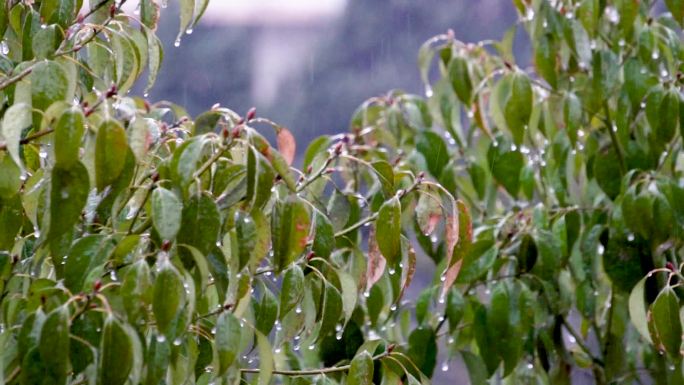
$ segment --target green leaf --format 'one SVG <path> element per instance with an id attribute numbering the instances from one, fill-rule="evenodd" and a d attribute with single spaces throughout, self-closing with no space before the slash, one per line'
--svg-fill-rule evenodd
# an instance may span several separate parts
<path id="1" fill-rule="evenodd" d="M 593 163 L 594 167 L 593 174 L 599 186 L 610 199 L 614 199 L 619 195 L 621 186 L 622 172 L 620 166 L 619 158 L 613 147 L 607 147 L 596 156 Z"/>
<path id="2" fill-rule="evenodd" d="M 277 271 L 280 272 L 292 263 L 305 249 L 307 244 L 310 226 L 310 219 L 306 205 L 299 197 L 292 195 L 283 200 L 276 203 L 272 217 L 271 227 L 274 261 Z"/>
<path id="3" fill-rule="evenodd" d="M 442 218 L 442 212 L 439 201 L 429 194 L 425 193 L 420 195 L 415 211 L 416 215 L 416 219 L 422 233 L 427 236 L 431 235 L 434 231 Z"/>
<path id="4" fill-rule="evenodd" d="M 194 19 L 195 5 L 195 0 L 180 0 L 180 28 L 176 40 L 179 44 L 182 35 L 190 28 L 192 24 Z"/>
<path id="5" fill-rule="evenodd" d="M 647 309 L 645 301 L 645 284 L 648 277 L 644 277 L 634 287 L 629 297 L 629 312 L 630 320 L 639 333 L 647 342 L 652 343 L 652 342 L 648 327 Z"/>
<path id="6" fill-rule="evenodd" d="M 68 75 L 64 68 L 59 64 L 53 61 L 42 61 L 35 65 L 29 78 L 30 79 L 32 104 L 33 108 L 44 111 L 54 102 L 62 100 L 68 101 L 70 96 L 69 93 L 69 84 Z"/>
<path id="7" fill-rule="evenodd" d="M 110 253 L 114 247 L 113 243 L 108 241 L 106 235 L 91 235 L 78 239 L 71 247 L 67 257 L 63 260 L 64 268 L 64 285 L 73 292 L 81 292 L 84 288 L 84 284 L 90 272 L 98 267 L 102 267 L 108 258 Z"/>
<path id="8" fill-rule="evenodd" d="M 113 315 L 109 315 L 105 320 L 102 330 L 102 337 L 100 351 L 100 359 L 98 371 L 99 383 L 114 385 L 121 385 L 125 384 L 134 365 L 134 347 L 133 338 L 137 338 L 134 332 L 127 330 L 125 326 L 118 320 Z"/>
<path id="9" fill-rule="evenodd" d="M 271 189 L 274 183 L 275 174 L 268 160 L 261 154 L 254 149 L 250 147 L 247 156 L 247 200 L 253 209 L 261 209 L 271 196 Z"/>
<path id="10" fill-rule="evenodd" d="M 157 187 L 152 193 L 151 202 L 151 218 L 155 229 L 163 240 L 174 240 L 181 226 L 182 210 L 182 203 L 178 197 L 171 191 L 161 187 Z"/>
<path id="11" fill-rule="evenodd" d="M 651 319 L 653 326 L 653 332 L 652 336 L 654 341 L 659 341 L 664 347 L 666 351 L 674 357 L 679 357 L 682 340 L 682 327 L 679 313 L 680 309 L 678 297 L 670 287 L 666 287 L 659 294 L 651 307 Z"/>
<path id="12" fill-rule="evenodd" d="M 409 336 L 408 341 L 409 345 L 408 356 L 411 360 L 420 370 L 423 374 L 431 378 L 436 364 L 437 353 L 436 336 L 434 330 L 429 327 L 422 327 L 422 326 L 413 330 Z"/>
<path id="13" fill-rule="evenodd" d="M 272 349 L 267 337 L 257 331 L 255 331 L 257 339 L 258 351 L 260 359 L 258 381 L 258 385 L 266 385 L 270 384 L 273 372 L 274 361 Z"/>
<path id="14" fill-rule="evenodd" d="M 516 197 L 520 189 L 520 180 L 521 170 L 524 165 L 524 156 L 518 151 L 508 151 L 498 156 L 493 160 L 492 173 L 495 179 L 505 188 L 508 193 L 514 197 Z"/>
<path id="15" fill-rule="evenodd" d="M 128 147 L 125 130 L 117 120 L 107 120 L 100 125 L 97 132 L 95 150 L 95 172 L 96 186 L 98 191 L 102 191 L 108 186 L 115 182 L 123 170 L 125 164 L 122 160 L 128 151 Z"/>
<path id="16" fill-rule="evenodd" d="M 472 97 L 472 85 L 468 67 L 468 62 L 465 58 L 457 56 L 453 58 L 449 64 L 448 71 L 448 76 L 454 91 L 462 103 L 467 106 L 471 105 Z"/>
<path id="17" fill-rule="evenodd" d="M 335 330 L 337 324 L 343 311 L 343 304 L 341 296 L 337 288 L 325 281 L 324 288 L 324 296 L 322 309 L 322 313 L 318 338 L 320 340 L 322 339 Z"/>
<path id="18" fill-rule="evenodd" d="M 680 26 L 684 26 L 684 1 L 680 0 L 666 0 L 665 3 L 672 14 L 672 16 L 677 22 Z"/>
<path id="19" fill-rule="evenodd" d="M 449 160 L 449 154 L 447 146 L 441 136 L 431 131 L 424 131 L 419 137 L 415 147 L 424 157 L 427 163 L 427 167 L 431 174 L 436 177 L 439 177 L 442 173 Z"/>
<path id="20" fill-rule="evenodd" d="M 387 261 L 390 266 L 394 266 L 400 261 L 401 257 L 401 205 L 398 197 L 393 197 L 382 205 L 378 213 L 378 219 L 377 221 L 379 225 L 376 230 L 376 240 L 379 247 L 380 251 Z"/>
<path id="21" fill-rule="evenodd" d="M 38 348 L 40 352 L 40 358 L 45 366 L 48 383 L 61 384 L 66 384 L 67 376 L 69 368 L 69 358 L 68 354 L 70 341 L 69 332 L 70 327 L 69 314 L 69 310 L 67 306 L 60 306 L 48 314 L 42 327 L 40 337 Z"/>
<path id="22" fill-rule="evenodd" d="M 153 31 L 156 30 L 159 18 L 160 11 L 160 7 L 155 0 L 140 0 L 140 18 L 143 24 L 151 30 Z M 149 56 L 152 57 L 152 55 Z"/>
<path id="23" fill-rule="evenodd" d="M 176 268 L 167 260 L 161 262 L 155 278 L 153 300 L 153 311 L 156 321 L 157 328 L 160 332 L 168 337 L 173 337 L 170 333 L 173 325 L 173 321 L 178 317 L 186 301 L 186 295 L 183 283 L 183 278 Z"/>
<path id="24" fill-rule="evenodd" d="M 155 83 L 157 78 L 164 55 L 162 45 L 158 37 L 152 32 L 148 30 L 144 30 L 147 37 L 148 55 L 148 78 L 144 93 L 147 93 Z M 150 0 L 143 0 L 141 3 L 141 17 L 142 15 L 142 3 L 150 3 Z"/>
<path id="25" fill-rule="evenodd" d="M 65 167 L 69 167 L 79 160 L 80 154 L 81 142 L 85 131 L 84 120 L 84 116 L 80 108 L 72 108 L 65 111 L 59 119 L 55 127 L 55 136 L 54 145 L 55 157 L 56 163 L 60 164 Z"/>
<path id="26" fill-rule="evenodd" d="M 186 244 L 194 247 L 204 254 L 208 253 L 213 245 L 215 245 L 219 232 L 221 224 L 221 220 L 219 212 L 215 202 L 209 195 L 205 194 L 192 196 L 185 204 L 182 211 L 182 221 L 180 230 L 176 237 L 178 243 Z"/>
<path id="27" fill-rule="evenodd" d="M 473 385 L 487 385 L 489 377 L 487 373 L 487 369 L 484 362 L 482 361 L 481 357 L 468 351 L 462 351 L 461 354 L 468 371 L 470 382 Z"/>
<path id="28" fill-rule="evenodd" d="M 384 161 L 376 161 L 371 164 L 375 173 L 379 180 L 382 187 L 383 192 L 386 197 L 390 197 L 395 193 L 394 188 L 394 172 L 392 166 L 388 162 Z"/>
<path id="29" fill-rule="evenodd" d="M 510 94 L 507 99 L 504 109 L 504 114 L 508 127 L 511 131 L 514 141 L 517 145 L 521 145 L 523 141 L 525 132 L 530 120 L 532 110 L 533 96 L 531 83 L 526 74 L 516 72 L 510 75 Z"/>
<path id="30" fill-rule="evenodd" d="M 232 313 L 228 312 L 223 312 L 217 319 L 216 327 L 215 344 L 219 365 L 218 375 L 223 375 L 233 363 L 238 355 L 242 336 L 240 323 Z"/>
<path id="31" fill-rule="evenodd" d="M 316 209 L 314 223 L 314 238 L 312 247 L 312 251 L 318 256 L 326 259 L 329 258 L 335 247 L 335 243 L 334 230 L 331 222 L 324 214 L 317 210 Z"/>
<path id="32" fill-rule="evenodd" d="M 264 287 L 262 300 L 255 304 L 256 321 L 255 325 L 258 331 L 266 335 L 269 334 L 274 325 L 278 315 L 278 301 L 271 291 Z"/>
<path id="33" fill-rule="evenodd" d="M 55 240 L 72 229 L 79 219 L 86 202 L 90 188 L 88 172 L 84 165 L 79 162 L 77 162 L 67 169 L 57 164 L 52 170 L 50 196 L 50 222 L 48 239 Z"/>
<path id="34" fill-rule="evenodd" d="M 347 385 L 372 385 L 373 383 L 374 365 L 372 355 L 366 351 L 363 351 L 354 357 L 351 361 L 347 379 Z"/>
<path id="35" fill-rule="evenodd" d="M 10 156 L 3 154 L 1 159 L 0 157 L 0 199 L 8 200 L 16 195 L 20 191 L 22 183 L 21 178 L 21 171 L 19 167 Z"/>
<path id="36" fill-rule="evenodd" d="M 143 259 L 140 259 L 131 266 L 126 272 L 121 288 L 121 294 L 124 306 L 130 322 L 135 322 L 138 318 L 146 313 L 148 305 L 152 302 L 153 289 L 150 269 L 147 262 Z"/>
<path id="37" fill-rule="evenodd" d="M 661 86 L 656 86 L 649 94 L 646 100 L 646 114 L 649 124 L 654 132 L 656 142 L 662 145 L 666 144 L 672 139 L 678 128 L 680 98 L 678 92 L 674 90 L 664 90 Z"/>
<path id="38" fill-rule="evenodd" d="M 23 165 L 20 154 L 20 141 L 24 130 L 31 126 L 32 121 L 31 112 L 31 106 L 25 103 L 17 103 L 10 106 L 5 112 L 2 121 L 2 137 L 4 137 L 7 150 L 16 164 L 20 166 Z"/>
<path id="39" fill-rule="evenodd" d="M 304 276 L 303 272 L 299 266 L 295 264 L 290 267 L 284 274 L 280 296 L 280 310 L 279 319 L 282 319 L 303 300 L 304 294 Z"/>

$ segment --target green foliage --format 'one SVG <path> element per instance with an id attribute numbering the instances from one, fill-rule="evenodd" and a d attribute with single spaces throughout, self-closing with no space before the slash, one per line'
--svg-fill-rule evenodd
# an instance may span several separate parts
<path id="1" fill-rule="evenodd" d="M 425 98 L 396 91 L 362 104 L 352 120 L 352 130 L 363 130 L 363 144 L 383 143 L 395 153 L 402 152 L 414 171 L 428 173 L 457 200 L 473 215 L 472 236 L 461 233 L 454 249 L 448 236 L 429 239 L 434 228 L 450 227 L 427 197 L 421 197 L 416 208 L 419 246 L 437 263 L 438 278 L 449 286 L 453 275 L 460 294 L 426 288 L 415 304 L 418 324 L 438 328 L 448 320 L 447 357 L 462 357 L 473 383 L 484 383 L 493 378 L 503 378 L 503 383 L 570 383 L 574 371 L 590 370 L 596 384 L 636 382 L 645 372 L 657 385 L 683 382 L 681 349 L 682 257 L 684 213 L 681 206 L 682 160 L 682 51 L 681 31 L 682 1 L 556 1 L 514 1 L 521 19 L 500 42 L 463 43 L 450 32 L 429 39 L 420 50 L 418 62 L 427 90 Z M 517 29 L 526 31 L 532 46 L 532 68 L 519 68 L 512 49 Z"/>
<path id="2" fill-rule="evenodd" d="M 573 371 L 590 370 L 597 384 L 632 382 L 645 373 L 657 384 L 682 383 L 681 273 L 684 216 L 682 174 L 681 22 L 683 6 L 677 1 L 664 1 L 670 13 L 657 16 L 650 1 L 514 1 L 532 43 L 534 65 L 529 71 L 517 67 L 512 51 L 514 29 L 491 49 L 457 41 L 451 32 L 431 39 L 421 49 L 419 62 L 428 93 L 426 98 L 395 91 L 364 103 L 352 119 L 351 133 L 316 139 L 304 152 L 304 171 L 294 168 L 295 143 L 291 132 L 264 118 L 216 107 L 192 120 L 181 106 L 125 95 L 147 69 L 152 84 L 162 56 L 156 35 L 157 1 L 140 1 L 140 23 L 122 14 L 119 2 L 103 1 L 79 18 L 80 1 L 0 2 L 2 41 L 0 96 L 3 100 L 0 163 L 0 380 L 8 384 L 268 383 L 428 384 L 440 357 L 461 357 L 475 385 L 499 376 L 506 383 L 570 383 Z M 403 297 L 417 269 L 413 240 L 436 265 L 437 273 L 412 306 Z M 206 1 L 181 0 L 181 33 L 194 25 L 206 7 Z M 274 129 L 278 145 L 268 144 L 261 131 Z"/>

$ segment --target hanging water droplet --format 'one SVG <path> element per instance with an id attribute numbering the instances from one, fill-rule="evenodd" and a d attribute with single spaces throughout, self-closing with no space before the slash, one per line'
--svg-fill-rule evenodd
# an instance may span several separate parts
<path id="1" fill-rule="evenodd" d="M 9 52 L 9 46 L 5 41 L 1 41 L 3 42 L 0 42 L 0 53 L 4 55 L 7 55 Z"/>
<path id="2" fill-rule="evenodd" d="M 658 60 L 660 56 L 658 51 L 654 51 L 651 56 L 653 60 Z"/>
<path id="3" fill-rule="evenodd" d="M 674 371 L 675 369 L 675 365 L 671 364 L 668 368 L 670 371 Z"/>
<path id="4" fill-rule="evenodd" d="M 488 288 L 487 288 L 484 293 L 485 295 L 489 295 L 491 294 L 491 290 Z"/>
<path id="5" fill-rule="evenodd" d="M 534 19 L 535 13 L 534 9 L 532 7 L 528 7 L 526 10 L 525 17 L 527 21 L 531 21 Z"/>
<path id="6" fill-rule="evenodd" d="M 280 348 L 276 348 L 274 351 L 274 353 L 278 354 L 282 351 L 281 350 Z"/>
<path id="7" fill-rule="evenodd" d="M 148 98 L 149 97 L 149 93 L 147 92 L 146 91 L 143 95 L 144 98 Z"/>
<path id="8" fill-rule="evenodd" d="M 593 294 L 594 296 L 598 296 L 599 295 L 598 291 L 594 291 Z"/>
<path id="9" fill-rule="evenodd" d="M 393 312 L 397 310 L 397 306 L 398 305 L 395 304 L 391 305 L 390 310 L 390 311 L 394 311 Z"/>
<path id="10" fill-rule="evenodd" d="M 217 327 L 213 327 L 210 332 L 211 332 L 212 335 L 215 335 L 217 331 L 216 328 Z"/>
<path id="11" fill-rule="evenodd" d="M 42 29 L 46 29 L 47 27 L 47 25 L 45 24 L 41 24 L 40 27 Z"/>
<path id="12" fill-rule="evenodd" d="M 635 237 L 633 233 L 631 233 L 627 235 L 627 240 L 631 242 L 634 241 Z"/>
<path id="13" fill-rule="evenodd" d="M 618 129 L 617 125 L 613 124 L 612 129 L 613 132 L 617 132 L 618 130 Z"/>
<path id="14" fill-rule="evenodd" d="M 574 344 L 576 343 L 576 339 L 575 337 L 571 335 L 571 336 L 568 337 L 568 339 L 570 343 L 570 344 Z"/>
<path id="15" fill-rule="evenodd" d="M 191 35 L 193 33 L 193 29 L 191 28 L 187 28 L 189 29 L 186 29 L 185 33 L 188 35 Z"/>
<path id="16" fill-rule="evenodd" d="M 605 9 L 605 13 L 609 21 L 613 24 L 617 24 L 620 20 L 620 16 L 618 11 L 615 7 L 611 6 L 607 6 Z"/>
<path id="17" fill-rule="evenodd" d="M 312 345 L 309 345 L 308 349 L 310 350 L 314 350 L 315 349 L 315 345 L 314 344 L 310 344 Z"/>
<path id="18" fill-rule="evenodd" d="M 162 0 L 161 3 L 161 7 L 163 8 L 167 8 L 168 4 L 168 0 Z"/>
<path id="19" fill-rule="evenodd" d="M 603 245 L 599 244 L 597 248 L 597 251 L 599 255 L 603 255 L 605 251 L 605 247 Z"/>
<path id="20" fill-rule="evenodd" d="M 492 147 L 498 147 L 499 144 L 498 141 L 494 141 L 492 145 L 494 146 Z"/>
<path id="21" fill-rule="evenodd" d="M 426 84 L 425 87 L 425 96 L 429 98 L 433 96 L 433 92 L 432 87 L 428 84 Z"/>
<path id="22" fill-rule="evenodd" d="M 158 334 L 156 337 L 156 341 L 159 343 L 164 343 L 166 341 L 166 337 L 162 334 Z"/>
<path id="23" fill-rule="evenodd" d="M 365 298 L 369 298 L 370 296 L 370 292 L 368 291 L 364 291 L 363 295 Z"/>
<path id="24" fill-rule="evenodd" d="M 660 73 L 661 77 L 667 77 L 669 75 L 667 70 L 666 69 L 662 69 Z"/>
<path id="25" fill-rule="evenodd" d="M 531 363 L 528 363 L 527 365 L 527 369 L 532 370 L 534 367 L 535 366 Z"/>
<path id="26" fill-rule="evenodd" d="M 343 336 L 342 332 L 338 332 L 337 334 L 336 332 L 336 340 L 342 340 L 342 336 Z"/>
<path id="27" fill-rule="evenodd" d="M 432 235 L 430 239 L 432 243 L 437 243 L 438 241 L 438 237 L 436 235 Z"/>
<path id="28" fill-rule="evenodd" d="M 42 160 L 43 159 L 47 158 L 47 151 L 43 148 L 41 148 L 39 152 L 39 156 Z"/>
<path id="29" fill-rule="evenodd" d="M 182 342 L 183 341 L 179 338 L 177 338 L 173 341 L 173 345 L 176 346 L 180 346 Z"/>
<path id="30" fill-rule="evenodd" d="M 455 341 L 454 337 L 450 336 L 447 341 L 448 344 L 453 344 Z"/>
<path id="31" fill-rule="evenodd" d="M 595 50 L 597 48 L 597 44 L 595 40 L 592 40 L 590 43 L 590 48 L 591 50 Z"/>
<path id="32" fill-rule="evenodd" d="M 394 275 L 396 272 L 396 270 L 392 268 L 391 267 L 388 271 L 389 275 Z"/>
<path id="33" fill-rule="evenodd" d="M 110 279 L 113 281 L 118 281 L 118 277 L 116 271 L 117 270 L 111 270 L 110 273 Z"/>
<path id="34" fill-rule="evenodd" d="M 300 349 L 300 345 L 298 344 L 296 345 L 294 345 L 293 350 L 295 351 L 299 351 Z"/>
<path id="35" fill-rule="evenodd" d="M 296 315 L 297 314 L 301 314 L 302 313 L 302 309 L 301 306 L 298 305 L 295 310 Z"/>
<path id="36" fill-rule="evenodd" d="M 626 43 L 624 39 L 620 39 L 618 43 L 618 44 L 620 47 L 624 47 Z"/>
<path id="37" fill-rule="evenodd" d="M 179 38 L 177 38 L 174 43 L 174 47 L 179 47 L 181 43 L 181 39 Z"/>
<path id="38" fill-rule="evenodd" d="M 467 117 L 470 119 L 474 118 L 474 112 L 472 111 L 468 111 L 467 113 Z"/>
<path id="39" fill-rule="evenodd" d="M 514 143 L 511 147 L 511 151 L 517 151 L 517 147 Z"/>
<path id="40" fill-rule="evenodd" d="M 442 364 L 441 369 L 443 372 L 447 372 L 449 370 L 449 366 L 448 361 L 446 361 Z"/>
<path id="41" fill-rule="evenodd" d="M 578 129 L 577 135 L 580 137 L 584 137 L 585 133 L 584 131 L 580 129 L 579 131 Z"/>
<path id="42" fill-rule="evenodd" d="M 440 296 L 439 300 L 438 298 L 438 302 L 439 304 L 443 304 L 445 303 L 445 299 L 444 296 Z"/>

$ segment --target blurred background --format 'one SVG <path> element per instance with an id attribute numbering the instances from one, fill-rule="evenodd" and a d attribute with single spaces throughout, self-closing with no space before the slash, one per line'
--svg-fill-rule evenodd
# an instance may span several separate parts
<path id="1" fill-rule="evenodd" d="M 366 99 L 397 88 L 413 93 L 424 93 L 417 66 L 417 51 L 424 41 L 451 28 L 459 40 L 471 42 L 487 39 L 499 39 L 518 17 L 510 0 L 213 0 L 200 24 L 189 34 L 183 35 L 180 46 L 173 46 L 178 30 L 175 2 L 169 0 L 169 7 L 164 9 L 158 33 L 165 47 L 165 58 L 156 84 L 149 94 L 150 101 L 169 100 L 184 106 L 193 117 L 219 103 L 242 114 L 255 105 L 258 114 L 290 128 L 296 137 L 300 154 L 308 142 L 320 135 L 347 131 L 352 112 Z M 433 383 L 462 385 L 469 384 L 467 373 L 459 359 L 449 360 L 447 371 L 441 371 L 446 358 L 442 348 Z M 416 299 L 419 288 L 433 277 L 434 266 L 427 256 L 420 255 L 415 283 L 406 295 L 410 299 Z"/>
<path id="2" fill-rule="evenodd" d="M 474 41 L 499 38 L 518 19 L 511 0 L 212 0 L 204 17 L 190 35 L 184 35 L 179 47 L 173 46 L 178 29 L 178 17 L 163 17 L 158 33 L 165 47 L 165 58 L 157 83 L 150 93 L 150 100 L 166 99 L 184 105 L 194 117 L 217 103 L 241 113 L 256 105 L 258 113 L 290 128 L 300 142 L 299 151 L 304 151 L 304 144 L 319 135 L 346 131 L 352 113 L 364 100 L 396 88 L 414 93 L 423 92 L 417 67 L 417 53 L 420 46 L 428 38 L 452 28 L 459 40 Z M 175 2 L 171 1 L 163 13 L 176 13 Z"/>

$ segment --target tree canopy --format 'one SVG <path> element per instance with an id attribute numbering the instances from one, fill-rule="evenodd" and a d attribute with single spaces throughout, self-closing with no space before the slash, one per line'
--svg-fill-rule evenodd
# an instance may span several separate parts
<path id="1" fill-rule="evenodd" d="M 0 1 L 0 112 L 0 382 L 12 384 L 240 384 L 429 384 L 437 367 L 448 372 L 451 359 L 464 361 L 471 384 L 566 384 L 585 372 L 597 384 L 638 382 L 644 377 L 657 384 L 683 384 L 681 299 L 684 198 L 682 151 L 683 123 L 681 25 L 684 21 L 684 1 L 661 2 L 632 0 L 596 1 L 513 0 L 521 18 L 499 42 L 463 43 L 450 32 L 429 39 L 419 51 L 419 70 L 425 82 L 425 96 L 395 91 L 368 99 L 352 116 L 349 133 L 320 137 L 303 147 L 300 168 L 293 166 L 298 151 L 291 131 L 249 110 L 244 115 L 218 105 L 192 119 L 180 105 L 128 94 L 139 79 L 153 86 L 163 55 L 155 30 L 163 1 L 140 0 L 135 15 L 122 12 L 123 1 L 103 0 L 83 8 L 80 0 Z M 416 272 L 417 252 L 433 259 L 437 273 L 414 302 L 404 298 Z M 208 1 L 180 0 L 180 37 L 199 21 Z M 529 35 L 533 67 L 519 68 L 512 47 L 519 28 Z M 266 131 L 275 132 L 274 145 L 263 138 Z"/>

